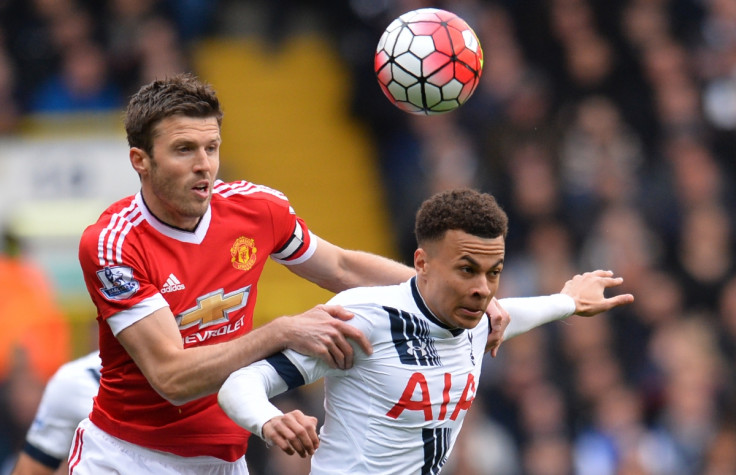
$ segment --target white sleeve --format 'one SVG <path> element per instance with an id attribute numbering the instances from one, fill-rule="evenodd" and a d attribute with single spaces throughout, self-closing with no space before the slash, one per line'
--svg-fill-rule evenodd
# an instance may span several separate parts
<path id="1" fill-rule="evenodd" d="M 553 294 L 555 295 L 520 298 L 507 298 L 499 299 L 500 304 L 510 314 L 510 322 L 504 333 L 504 339 L 507 340 L 526 332 L 536 327 L 546 323 L 568 317 L 575 312 L 575 303 L 572 297 L 564 294 Z"/>
<path id="2" fill-rule="evenodd" d="M 292 350 L 288 349 L 233 372 L 224 383 L 218 393 L 218 402 L 225 413 L 237 424 L 263 439 L 262 429 L 264 424 L 273 418 L 284 413 L 268 401 L 270 398 L 291 389 L 314 382 L 329 374 L 345 374 L 347 371 L 330 368 L 328 364 L 320 358 L 304 355 Z M 372 323 L 358 313 L 357 307 L 352 309 L 357 313 L 347 323 L 358 328 L 370 338 L 372 331 Z M 354 341 L 350 340 L 355 352 L 356 359 L 362 358 L 364 354 Z"/>
<path id="3" fill-rule="evenodd" d="M 229 417 L 240 426 L 262 438 L 262 426 L 269 420 L 284 413 L 269 402 L 269 398 L 281 393 L 289 388 L 273 367 L 264 361 L 259 361 L 232 373 L 224 383 L 218 393 L 218 401 L 220 406 Z"/>
<path id="4" fill-rule="evenodd" d="M 302 355 L 291 350 L 288 350 L 240 369 L 230 375 L 218 392 L 218 403 L 223 410 L 235 423 L 263 439 L 262 429 L 264 424 L 273 418 L 284 413 L 268 401 L 269 399 L 288 390 L 313 382 L 321 378 L 329 371 L 329 367 L 320 359 Z"/>
<path id="5" fill-rule="evenodd" d="M 60 461 L 68 456 L 74 432 L 79 422 L 88 416 L 92 408 L 94 396 L 97 394 L 99 386 L 99 357 L 95 354 L 64 365 L 52 376 L 45 389 L 33 422 L 26 435 L 27 451 L 36 460 L 42 457 L 50 463 L 49 457 Z"/>

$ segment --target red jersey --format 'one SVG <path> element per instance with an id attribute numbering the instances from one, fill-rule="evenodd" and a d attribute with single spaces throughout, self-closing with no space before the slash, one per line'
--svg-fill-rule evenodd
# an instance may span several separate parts
<path id="1" fill-rule="evenodd" d="M 217 405 L 216 393 L 179 406 L 171 405 L 154 390 L 115 336 L 126 327 L 166 306 L 170 307 L 180 331 L 185 348 L 232 340 L 250 331 L 257 292 L 257 283 L 268 257 L 285 264 L 303 262 L 313 254 L 316 243 L 303 220 L 296 215 L 285 196 L 276 190 L 246 182 L 226 183 L 218 180 L 215 184 L 211 204 L 195 230 L 190 232 L 168 226 L 151 214 L 139 193 L 114 203 L 82 234 L 79 257 L 87 287 L 98 312 L 100 351 L 102 362 L 100 389 L 90 416 L 91 421 L 111 435 L 142 446 L 183 456 L 209 455 L 231 462 L 244 455 L 250 434 L 230 420 Z"/>

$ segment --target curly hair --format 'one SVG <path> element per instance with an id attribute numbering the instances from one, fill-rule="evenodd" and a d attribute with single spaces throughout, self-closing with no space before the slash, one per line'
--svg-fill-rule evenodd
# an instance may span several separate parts
<path id="1" fill-rule="evenodd" d="M 423 202 L 416 215 L 415 234 L 418 244 L 442 239 L 448 230 L 460 230 L 478 237 L 487 238 L 506 237 L 508 229 L 508 217 L 492 195 L 469 189 L 456 189 L 438 193 Z"/>
<path id="2" fill-rule="evenodd" d="M 172 116 L 180 116 L 200 118 L 215 117 L 221 127 L 223 114 L 216 93 L 210 85 L 202 82 L 193 75 L 188 73 L 183 73 L 167 78 L 154 81 L 145 85 L 131 97 L 125 112 L 125 127 L 129 146 L 140 148 L 151 156 L 153 151 L 154 129 L 163 120 Z"/>

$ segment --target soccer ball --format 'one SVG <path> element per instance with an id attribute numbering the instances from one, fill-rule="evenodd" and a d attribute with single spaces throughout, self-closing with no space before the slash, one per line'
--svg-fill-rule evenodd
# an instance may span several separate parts
<path id="1" fill-rule="evenodd" d="M 483 66 L 483 53 L 477 36 L 464 20 L 453 13 L 436 8 L 423 8 L 405 13 L 393 21 L 385 30 L 378 43 L 374 60 L 374 68 L 380 87 L 391 102 L 399 108 L 409 113 L 429 115 L 445 113 L 455 109 L 467 101 L 478 86 Z"/>

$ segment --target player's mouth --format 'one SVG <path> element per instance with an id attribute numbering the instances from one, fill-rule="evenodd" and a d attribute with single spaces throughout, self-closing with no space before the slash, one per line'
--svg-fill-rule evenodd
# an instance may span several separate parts
<path id="1" fill-rule="evenodd" d="M 480 318 L 485 312 L 485 309 L 479 309 L 472 307 L 460 307 L 459 309 L 462 315 L 466 317 L 476 318 Z"/>
<path id="2" fill-rule="evenodd" d="M 201 181 L 196 183 L 191 189 L 202 199 L 206 199 L 209 197 L 209 193 L 210 187 L 209 182 L 205 181 Z"/>

